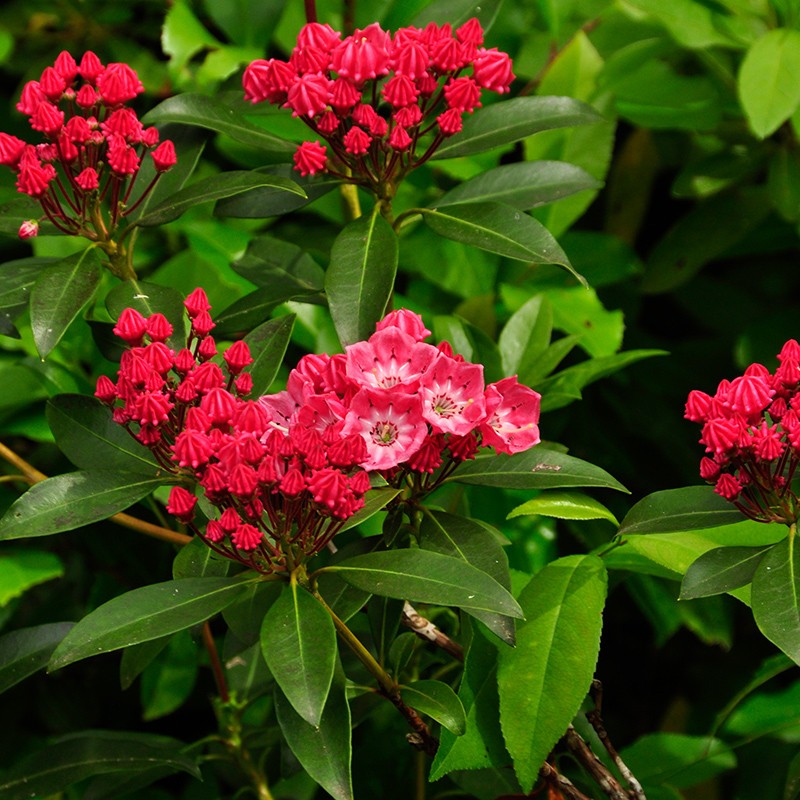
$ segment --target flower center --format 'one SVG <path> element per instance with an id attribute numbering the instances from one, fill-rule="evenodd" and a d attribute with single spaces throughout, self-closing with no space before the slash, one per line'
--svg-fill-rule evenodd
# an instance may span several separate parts
<path id="1" fill-rule="evenodd" d="M 397 440 L 398 432 L 398 428 L 396 424 L 390 421 L 380 421 L 375 424 L 370 433 L 373 443 L 382 446 L 388 446 L 393 444 Z"/>

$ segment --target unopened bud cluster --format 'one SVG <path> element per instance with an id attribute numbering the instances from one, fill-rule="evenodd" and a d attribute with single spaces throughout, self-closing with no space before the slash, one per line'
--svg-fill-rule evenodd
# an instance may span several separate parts
<path id="1" fill-rule="evenodd" d="M 16 171 L 18 191 L 37 199 L 46 218 L 62 232 L 101 241 L 107 241 L 121 217 L 133 209 L 128 205 L 145 154 L 150 153 L 157 177 L 176 163 L 175 149 L 171 141 L 159 142 L 159 133 L 154 127 L 144 128 L 132 108 L 126 105 L 144 90 L 134 70 L 125 63 L 103 64 L 92 51 L 86 52 L 78 64 L 68 52 L 62 51 L 52 66 L 45 68 L 39 79 L 25 83 L 17 109 L 28 116 L 31 127 L 45 140 L 35 146 L 7 133 L 0 133 L 0 163 Z M 20 237 L 29 238 L 37 234 L 37 221 L 29 220 L 20 227 Z M 107 201 L 109 209 L 107 217 L 100 214 L 100 201 Z M 141 189 L 138 202 L 153 188 L 154 182 Z"/>
<path id="2" fill-rule="evenodd" d="M 731 381 L 722 380 L 713 396 L 697 390 L 690 392 L 686 405 L 685 418 L 702 425 L 701 443 L 709 454 L 701 460 L 700 473 L 703 479 L 713 484 L 717 493 L 735 504 L 746 516 L 758 521 L 791 524 L 797 521 L 800 510 L 797 494 L 793 485 L 800 460 L 800 343 L 789 339 L 778 354 L 779 365 L 774 374 L 759 363 L 750 365 L 742 375 Z"/>
<path id="3" fill-rule="evenodd" d="M 464 460 L 473 458 L 481 445 L 512 454 L 537 444 L 540 395 L 510 378 L 485 386 L 482 366 L 465 362 L 446 342 L 436 347 L 422 341 L 429 333 L 419 316 L 403 309 L 386 315 L 369 340 L 349 346 L 343 355 L 306 355 L 290 373 L 285 391 L 252 399 L 253 377 L 246 370 L 253 360 L 246 342 L 235 342 L 218 358 L 208 300 L 202 289 L 196 289 L 184 302 L 191 326 L 186 348 L 175 351 L 166 344 L 174 329 L 160 313 L 146 318 L 132 308 L 123 311 L 113 331 L 129 345 L 122 358 L 116 384 L 106 377 L 99 378 L 95 395 L 112 409 L 114 419 L 151 450 L 163 469 L 200 488 L 218 513 L 204 525 L 197 521 L 197 496 L 183 485 L 172 488 L 167 510 L 199 533 L 214 550 L 264 573 L 288 569 L 321 550 L 363 504 L 372 473 L 396 486 L 426 492 Z"/>
<path id="4" fill-rule="evenodd" d="M 431 23 L 423 29 L 407 27 L 390 34 L 375 23 L 346 37 L 326 24 L 310 23 L 302 27 L 289 61 L 257 59 L 247 67 L 243 80 L 246 98 L 254 103 L 265 101 L 288 108 L 327 143 L 327 147 L 318 140 L 302 143 L 294 156 L 295 168 L 303 175 L 328 172 L 381 193 L 410 170 L 429 159 L 445 138 L 461 131 L 464 115 L 480 107 L 482 90 L 506 93 L 514 78 L 510 56 L 494 48 L 483 48 L 483 29 L 474 17 L 453 32 L 451 26 Z"/>

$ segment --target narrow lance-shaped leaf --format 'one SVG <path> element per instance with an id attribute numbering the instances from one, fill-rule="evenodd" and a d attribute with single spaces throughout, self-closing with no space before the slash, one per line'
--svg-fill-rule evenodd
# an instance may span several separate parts
<path id="1" fill-rule="evenodd" d="M 755 621 L 764 636 L 800 665 L 800 555 L 797 551 L 796 535 L 793 529 L 789 536 L 768 550 L 761 559 L 753 577 L 751 592 L 751 605 Z"/>
<path id="2" fill-rule="evenodd" d="M 751 582 L 762 557 L 771 546 L 745 547 L 718 547 L 705 553 L 692 563 L 682 580 L 680 599 L 691 599 L 719 594 L 744 586 Z"/>
<path id="3" fill-rule="evenodd" d="M 48 662 L 53 651 L 73 626 L 73 622 L 58 622 L 20 629 L 4 634 L 0 639 L 0 692 L 3 692 L 44 667 Z"/>
<path id="4" fill-rule="evenodd" d="M 351 773 L 352 745 L 350 711 L 345 692 L 345 676 L 337 660 L 329 693 L 318 726 L 311 725 L 298 713 L 280 689 L 276 688 L 275 697 L 275 708 L 280 728 L 292 752 L 309 775 L 318 783 L 336 800 L 353 800 Z"/>
<path id="5" fill-rule="evenodd" d="M 518 626 L 516 649 L 502 648 L 498 655 L 498 678 L 501 726 L 517 777 L 525 791 L 530 791 L 545 759 L 577 713 L 592 681 L 599 649 L 607 581 L 605 568 L 598 556 L 587 555 L 565 557 L 552 562 L 534 576 L 520 596 L 520 602 L 527 620 Z"/>
<path id="6" fill-rule="evenodd" d="M 113 731 L 91 731 L 66 736 L 20 761 L 0 779 L 0 795 L 6 800 L 26 800 L 35 796 L 44 797 L 63 792 L 64 788 L 91 776 L 116 772 L 137 772 L 160 766 L 169 767 L 171 771 L 185 771 L 199 779 L 200 773 L 194 759 L 182 753 L 183 743 L 161 736 Z"/>
<path id="7" fill-rule="evenodd" d="M 55 264 L 45 267 L 37 279 L 31 291 L 31 326 L 39 355 L 44 359 L 58 343 L 70 325 L 94 293 L 100 280 L 100 271 L 97 254 L 92 246 L 80 253 L 73 255 Z"/>
<path id="8" fill-rule="evenodd" d="M 435 159 L 465 156 L 513 143 L 540 131 L 600 122 L 603 118 L 596 110 L 586 104 L 568 97 L 552 97 L 543 96 L 517 98 L 488 106 L 465 121 L 462 131 L 445 142 L 434 155 Z"/>
<path id="9" fill-rule="evenodd" d="M 0 334 L 19 338 L 19 334 L 13 323 L 23 310 L 28 306 L 31 290 L 42 270 L 57 260 L 52 258 L 28 258 L 9 261 L 2 264 L 3 280 L 0 289 Z M 0 214 L 4 208 L 0 205 Z"/>
<path id="10" fill-rule="evenodd" d="M 463 735 L 466 730 L 466 715 L 460 700 L 450 686 L 440 681 L 432 680 L 422 680 L 401 686 L 400 692 L 405 703 L 418 711 L 431 717 L 445 728 L 456 735 Z"/>
<path id="11" fill-rule="evenodd" d="M 348 224 L 336 238 L 331 253 L 331 259 L 325 277 L 325 288 L 332 317 L 342 345 L 347 345 L 368 338 L 374 331 L 376 322 L 382 318 L 393 290 L 399 251 L 397 237 L 389 224 L 380 213 L 378 204 L 372 214 L 363 216 Z"/>
<path id="12" fill-rule="evenodd" d="M 150 493 L 156 488 L 171 481 L 163 477 L 144 477 L 140 474 L 107 470 L 97 470 L 70 473 L 47 479 L 34 485 L 13 504 L 0 521 L 0 540 L 5 540 L 43 536 L 70 530 L 105 519 L 127 508 Z"/>
<path id="13" fill-rule="evenodd" d="M 461 465 L 448 480 L 494 487 L 524 489 L 544 489 L 568 487 L 604 487 L 624 492 L 628 491 L 606 471 L 592 464 L 557 451 L 538 446 L 527 451 L 511 455 L 502 454 L 482 456 Z"/>
<path id="14" fill-rule="evenodd" d="M 604 519 L 618 526 L 616 518 L 603 504 L 587 495 L 576 492 L 547 491 L 513 509 L 508 515 L 508 520 L 518 516 L 533 515 L 539 515 L 563 519 L 575 520 Z"/>
<path id="15" fill-rule="evenodd" d="M 306 590 L 292 581 L 270 607 L 263 621 L 261 632 L 261 644 L 266 663 L 282 691 L 298 714 L 310 725 L 318 727 L 331 685 L 336 659 L 336 635 L 331 617 L 321 604 Z"/>
<path id="16" fill-rule="evenodd" d="M 267 187 L 288 192 L 303 197 L 305 192 L 290 179 L 255 172 L 241 171 L 231 171 L 204 179 L 180 190 L 140 217 L 132 224 L 142 227 L 149 227 L 163 224 L 178 218 L 190 208 L 205 202 L 209 202 L 232 196 L 258 187 Z"/>
<path id="17" fill-rule="evenodd" d="M 657 492 L 647 496 L 634 505 L 622 521 L 619 531 L 619 535 L 679 532 L 686 530 L 695 530 L 732 524 L 742 520 L 742 513 L 729 502 L 714 492 L 711 486 L 694 486 Z"/>
<path id="18" fill-rule="evenodd" d="M 236 600 L 251 581 L 228 577 L 210 577 L 175 580 L 145 586 L 115 598 L 99 607 L 85 617 L 73 628 L 54 653 L 49 666 L 50 670 L 59 669 L 71 663 L 91 656 L 159 638 L 203 622 Z"/>
<path id="19" fill-rule="evenodd" d="M 421 213 L 426 224 L 439 235 L 494 253 L 514 259 L 533 263 L 556 264 L 568 270 L 585 286 L 585 279 L 572 268 L 567 256 L 547 229 L 539 222 L 524 212 L 501 203 L 486 202 L 482 203 L 466 203 L 448 207 L 444 210 L 432 209 L 420 209 Z"/>
<path id="20" fill-rule="evenodd" d="M 522 616 L 520 608 L 509 592 L 484 572 L 459 559 L 429 551 L 411 549 L 369 553 L 344 560 L 337 564 L 323 568 L 327 572 L 334 572 L 352 585 L 377 595 L 499 613 L 518 618 Z"/>
<path id="21" fill-rule="evenodd" d="M 113 421 L 110 408 L 93 398 L 76 394 L 65 394 L 50 398 L 46 410 L 48 423 L 62 452 L 78 467 L 84 469 L 98 468 L 121 469 L 128 471 L 154 475 L 160 468 L 149 450 L 139 443 L 121 426 Z"/>
<path id="22" fill-rule="evenodd" d="M 293 313 L 274 320 L 269 320 L 251 331 L 243 340 L 248 344 L 254 361 L 247 369 L 253 380 L 252 396 L 256 397 L 265 394 L 277 375 L 290 340 L 295 318 Z"/>

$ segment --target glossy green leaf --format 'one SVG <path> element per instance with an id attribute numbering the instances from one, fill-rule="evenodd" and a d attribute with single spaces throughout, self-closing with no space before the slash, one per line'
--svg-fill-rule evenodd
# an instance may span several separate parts
<path id="1" fill-rule="evenodd" d="M 297 245 L 264 233 L 250 242 L 244 255 L 233 263 L 233 268 L 237 273 L 261 288 L 269 288 L 277 283 L 292 289 L 296 298 L 321 292 L 324 284 L 324 271 L 309 254 Z"/>
<path id="2" fill-rule="evenodd" d="M 200 536 L 195 536 L 184 546 L 177 553 L 173 562 L 172 575 L 173 579 L 213 577 L 226 577 L 234 566 L 234 562 L 216 554 Z"/>
<path id="3" fill-rule="evenodd" d="M 42 359 L 46 358 L 93 295 L 100 281 L 100 269 L 97 254 L 92 246 L 83 251 L 44 268 L 31 289 L 31 325 L 37 349 Z"/>
<path id="4" fill-rule="evenodd" d="M 606 571 L 602 561 L 594 555 L 564 557 L 550 563 L 533 577 L 518 599 L 527 619 L 518 625 L 516 649 L 504 648 L 498 652 L 498 682 L 500 701 L 500 720 L 507 748 L 512 758 L 515 772 L 524 790 L 529 792 L 536 780 L 540 767 L 579 709 L 591 684 L 598 656 L 607 583 Z"/>
<path id="5" fill-rule="evenodd" d="M 12 505 L 0 521 L 0 540 L 5 540 L 43 536 L 70 530 L 102 520 L 127 508 L 168 481 L 164 478 L 144 477 L 140 474 L 107 470 L 87 470 L 49 478 L 34 485 Z"/>
<path id="6" fill-rule="evenodd" d="M 762 633 L 774 644 L 797 663 L 800 663 L 800 559 L 797 552 L 796 535 L 792 532 L 789 536 L 769 549 L 763 556 L 753 576 L 751 592 L 751 603 L 755 621 Z"/>
<path id="7" fill-rule="evenodd" d="M 498 346 L 501 354 L 504 376 L 522 375 L 531 370 L 548 347 L 552 333 L 553 317 L 552 309 L 547 298 L 541 295 L 536 295 L 529 300 L 511 316 L 501 332 L 498 341 Z"/>
<path id="8" fill-rule="evenodd" d="M 440 746 L 431 766 L 430 780 L 435 781 L 454 770 L 473 770 L 491 767 L 503 767 L 511 761 L 505 747 L 499 720 L 499 700 L 497 684 L 497 648 L 490 644 L 479 632 L 474 630 L 471 643 L 465 660 L 464 671 L 458 696 L 466 713 L 466 733 L 458 737 L 446 729 L 442 730 Z"/>
<path id="9" fill-rule="evenodd" d="M 297 299 L 311 302 L 304 297 L 297 297 L 295 290 L 290 286 L 278 283 L 274 286 L 258 289 L 234 302 L 218 315 L 215 319 L 216 328 L 214 332 L 217 336 L 233 339 L 241 338 L 247 333 L 263 323 L 265 319 L 269 318 L 274 309 L 282 303 L 291 299 Z"/>
<path id="10" fill-rule="evenodd" d="M 64 788 L 91 776 L 117 772 L 137 772 L 159 766 L 168 767 L 173 771 L 184 771 L 199 779 L 200 773 L 194 759 L 182 753 L 183 743 L 157 735 L 111 731 L 88 731 L 65 736 L 20 761 L 0 779 L 0 795 L 6 800 L 27 800 L 35 796 L 48 796 L 63 792 Z"/>
<path id="11" fill-rule="evenodd" d="M 243 109 L 237 110 L 221 99 L 194 93 L 187 93 L 168 98 L 146 114 L 143 120 L 146 124 L 179 123 L 202 127 L 219 133 L 223 133 L 240 142 L 272 153 L 290 156 L 297 146 L 272 134 L 263 128 L 249 121 L 243 114 Z"/>
<path id="12" fill-rule="evenodd" d="M 198 649 L 188 631 L 180 631 L 170 639 L 165 649 L 159 653 L 143 672 L 141 680 L 142 718 L 146 721 L 151 721 L 165 716 L 180 708 L 189 697 L 194 689 L 198 673 Z"/>
<path id="13" fill-rule="evenodd" d="M 376 487 L 368 491 L 364 497 L 364 506 L 353 515 L 346 520 L 344 524 L 339 530 L 342 531 L 355 527 L 373 516 L 383 510 L 388 503 L 401 493 L 402 489 L 397 489 L 390 487 Z"/>
<path id="14" fill-rule="evenodd" d="M 292 752 L 309 775 L 336 800 L 353 800 L 351 773 L 352 745 L 351 740 L 351 716 L 345 693 L 345 678 L 337 658 L 337 664 L 326 703 L 317 725 L 312 725 L 299 715 L 282 691 L 277 689 L 275 693 L 275 707 L 280 728 Z"/>
<path id="15" fill-rule="evenodd" d="M 103 468 L 155 475 L 160 469 L 151 452 L 137 441 L 120 425 L 113 421 L 110 409 L 94 398 L 76 394 L 63 394 L 49 399 L 47 406 L 47 419 L 60 450 L 80 469 Z"/>
<path id="16" fill-rule="evenodd" d="M 236 693 L 237 697 L 247 700 L 253 699 L 263 694 L 273 681 L 265 662 L 259 640 L 243 650 L 240 641 L 230 632 L 226 637 L 222 655 L 226 678 L 230 690 Z"/>
<path id="17" fill-rule="evenodd" d="M 281 594 L 282 584 L 278 581 L 263 581 L 249 585 L 236 601 L 224 609 L 222 613 L 223 618 L 231 631 L 243 645 L 249 645 L 260 642 L 261 630 L 264 618 L 268 610 Z"/>
<path id="18" fill-rule="evenodd" d="M 21 595 L 30 588 L 46 581 L 62 576 L 64 572 L 64 566 L 58 556 L 47 551 L 29 550 L 20 550 L 16 551 L 0 551 L 0 607 L 5 606 L 13 599 Z"/>
<path id="19" fill-rule="evenodd" d="M 365 607 L 370 598 L 371 594 L 353 586 L 334 573 L 326 573 L 319 576 L 318 589 L 326 603 L 342 621 L 346 622 Z"/>
<path id="20" fill-rule="evenodd" d="M 614 515 L 602 504 L 593 498 L 581 493 L 573 492 L 547 491 L 515 508 L 508 514 L 507 519 L 520 516 L 539 515 L 572 520 L 605 519 L 616 526 L 618 523 Z"/>
<path id="21" fill-rule="evenodd" d="M 265 41 L 269 41 L 271 34 L 278 23 L 284 6 L 281 0 L 235 0 L 231 2 L 219 3 L 212 0 L 207 0 L 202 4 L 209 15 L 220 29 L 224 31 L 230 40 L 239 45 L 261 47 Z"/>
<path id="22" fill-rule="evenodd" d="M 165 636 L 206 621 L 240 596 L 247 582 L 237 578 L 224 577 L 182 579 L 148 585 L 126 593 L 103 604 L 77 623 L 55 651 L 49 665 L 49 670 L 56 670 L 81 659 Z"/>
<path id="23" fill-rule="evenodd" d="M 261 630 L 261 644 L 266 663 L 288 701 L 305 722 L 312 726 L 319 726 L 332 681 L 336 660 L 336 635 L 331 617 L 321 604 L 305 589 L 293 582 L 284 588 L 277 600 L 272 604 L 264 618 Z"/>
<path id="24" fill-rule="evenodd" d="M 526 210 L 553 202 L 580 191 L 599 188 L 601 183 L 579 167 L 565 162 L 544 160 L 504 165 L 479 174 L 450 190 L 437 201 L 437 208 L 463 203 L 484 202 L 499 202 L 521 210 Z"/>
<path id="25" fill-rule="evenodd" d="M 742 520 L 742 514 L 731 503 L 714 492 L 712 486 L 693 486 L 683 488 L 660 491 L 647 496 L 635 504 L 623 519 L 619 531 L 619 535 L 659 533 L 665 533 L 694 530 L 732 524 Z"/>
<path id="26" fill-rule="evenodd" d="M 20 338 L 14 324 L 17 318 L 29 305 L 31 290 L 42 270 L 55 261 L 51 258 L 26 258 L 9 261 L 2 264 L 2 271 L 3 279 L 0 288 L 0 334 Z"/>
<path id="27" fill-rule="evenodd" d="M 529 489 L 543 489 L 573 487 L 601 487 L 626 492 L 625 488 L 603 469 L 584 461 L 557 451 L 538 446 L 514 455 L 499 454 L 479 457 L 460 466 L 448 481 L 504 488 Z"/>
<path id="28" fill-rule="evenodd" d="M 767 32 L 751 45 L 743 61 L 738 78 L 739 97 L 751 128 L 759 138 L 764 138 L 772 133 L 794 113 L 800 103 L 800 85 L 796 79 L 800 71 L 800 31 L 778 28 Z"/>
<path id="29" fill-rule="evenodd" d="M 185 322 L 186 315 L 181 294 L 175 289 L 137 280 L 129 280 L 121 283 L 113 288 L 106 297 L 106 307 L 113 319 L 118 319 L 124 309 L 130 307 L 136 309 L 146 318 L 156 313 L 162 313 L 173 327 L 173 333 L 165 342 L 176 351 L 186 346 Z"/>
<path id="30" fill-rule="evenodd" d="M 273 320 L 269 320 L 251 331 L 244 339 L 245 343 L 249 346 L 254 361 L 247 369 L 253 380 L 252 396 L 257 397 L 265 394 L 277 375 L 290 340 L 295 320 L 295 314 L 289 314 Z"/>
<path id="31" fill-rule="evenodd" d="M 771 545 L 754 547 L 722 547 L 711 550 L 699 557 L 688 569 L 682 581 L 680 599 L 690 599 L 720 594 L 745 585 L 751 582 L 762 557 Z"/>
<path id="32" fill-rule="evenodd" d="M 510 593 L 487 574 L 457 558 L 423 550 L 397 550 L 370 553 L 347 559 L 324 569 L 339 575 L 352 585 L 376 595 L 499 613 L 519 618 L 522 612 Z"/>
<path id="33" fill-rule="evenodd" d="M 0 636 L 0 694 L 46 666 L 52 653 L 73 626 L 73 622 L 59 622 L 18 629 Z"/>
<path id="34" fill-rule="evenodd" d="M 360 217 L 347 225 L 337 237 L 333 245 L 330 262 L 325 278 L 325 289 L 332 318 L 343 346 L 366 339 L 374 332 L 376 322 L 383 317 L 393 290 L 399 255 L 398 239 L 390 225 L 381 215 L 377 204 L 372 214 Z"/>
<path id="35" fill-rule="evenodd" d="M 120 663 L 120 685 L 122 690 L 128 690 L 135 680 L 152 662 L 167 645 L 171 639 L 172 634 L 129 646 L 124 649 Z"/>
<path id="36" fill-rule="evenodd" d="M 501 355 L 495 342 L 483 331 L 460 317 L 452 315 L 437 315 L 434 319 L 433 331 L 436 339 L 440 341 L 447 340 L 451 345 L 454 352 L 464 357 L 466 361 L 483 364 L 484 369 L 484 377 L 487 382 L 498 380 L 504 377 L 501 364 Z"/>
<path id="37" fill-rule="evenodd" d="M 581 282 L 586 283 L 572 267 L 566 255 L 550 233 L 543 225 L 522 211 L 499 203 L 466 203 L 452 206 L 443 211 L 422 208 L 421 213 L 426 224 L 439 235 L 494 253 L 514 259 L 533 263 L 556 264 L 568 270 Z"/>
<path id="38" fill-rule="evenodd" d="M 513 143 L 540 131 L 599 122 L 603 119 L 591 106 L 567 97 L 520 97 L 491 105 L 479 111 L 465 121 L 461 132 L 446 140 L 436 151 L 435 159 L 449 158 L 470 155 Z"/>
<path id="39" fill-rule="evenodd" d="M 425 509 L 425 514 L 421 523 L 419 544 L 421 548 L 463 560 L 464 562 L 485 572 L 506 589 L 510 591 L 511 585 L 507 558 L 500 543 L 498 534 L 480 523 L 469 518 L 443 512 Z M 515 625 L 513 620 L 504 615 L 482 611 L 467 611 L 485 624 L 490 630 L 507 643 L 513 646 L 515 639 Z"/>
<path id="40" fill-rule="evenodd" d="M 693 736 L 677 733 L 656 733 L 643 736 L 632 745 L 622 750 L 620 756 L 638 780 L 646 786 L 658 786 L 666 784 L 679 788 L 684 788 L 709 779 L 736 766 L 736 757 L 732 750 L 721 740 L 704 736 Z"/>
<path id="41" fill-rule="evenodd" d="M 261 187 L 267 187 L 303 197 L 303 190 L 289 179 L 262 173 L 243 171 L 231 171 L 203 179 L 180 190 L 138 218 L 134 224 L 141 227 L 147 227 L 161 225 L 176 219 L 191 208 L 202 203 L 209 202 L 236 195 L 246 191 Z"/>
<path id="42" fill-rule="evenodd" d="M 449 731 L 458 736 L 463 735 L 466 730 L 466 715 L 460 700 L 450 686 L 440 681 L 432 680 L 420 680 L 406 685 L 402 685 L 400 689 L 401 696 L 405 703 L 418 711 L 431 717 Z"/>

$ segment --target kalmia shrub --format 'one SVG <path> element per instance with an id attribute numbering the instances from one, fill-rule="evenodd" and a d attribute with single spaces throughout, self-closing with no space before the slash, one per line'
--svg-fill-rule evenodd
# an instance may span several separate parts
<path id="1" fill-rule="evenodd" d="M 790 339 L 783 346 L 778 356 L 779 366 L 773 374 L 761 364 L 751 364 L 742 375 L 732 381 L 722 380 L 713 397 L 697 389 L 690 392 L 686 405 L 686 418 L 703 426 L 700 440 L 709 454 L 700 463 L 701 478 L 714 485 L 717 493 L 732 502 L 749 518 L 764 522 L 795 523 L 800 512 L 800 504 L 792 486 L 800 458 L 800 343 Z"/>
<path id="2" fill-rule="evenodd" d="M 120 220 L 135 209 L 153 188 L 158 177 L 176 163 L 175 147 L 170 140 L 159 141 L 159 131 L 153 127 L 144 127 L 128 103 L 144 90 L 136 72 L 126 63 L 111 63 L 104 66 L 93 52 L 87 51 L 78 64 L 68 52 L 62 51 L 52 66 L 46 67 L 38 80 L 25 83 L 17 109 L 28 116 L 31 128 L 45 140 L 34 146 L 8 133 L 0 133 L 0 163 L 16 171 L 18 191 L 34 198 L 40 203 L 44 217 L 63 233 L 82 236 L 103 246 L 112 258 L 117 254 L 118 244 L 112 240 Z M 139 187 L 137 200 L 131 202 L 143 157 L 149 153 L 155 169 L 155 177 L 147 187 Z M 38 221 L 30 220 L 23 223 L 19 232 L 21 238 L 30 238 L 38 233 Z"/>
<path id="3" fill-rule="evenodd" d="M 203 289 L 196 289 L 184 302 L 192 326 L 186 348 L 175 353 L 165 342 L 174 329 L 160 313 L 146 318 L 130 307 L 121 314 L 114 330 L 129 346 L 121 360 L 116 384 L 106 377 L 99 378 L 95 395 L 113 409 L 113 418 L 150 449 L 163 468 L 200 487 L 219 516 L 209 520 L 201 533 L 195 524 L 197 497 L 182 484 L 172 488 L 167 511 L 197 530 L 214 550 L 264 573 L 289 570 L 324 547 L 362 505 L 373 475 L 417 495 L 429 491 L 461 462 L 474 457 L 481 445 L 506 453 L 520 452 L 538 443 L 539 394 L 510 378 L 485 386 L 482 366 L 466 362 L 445 342 L 436 347 L 422 341 L 429 333 L 419 316 L 404 309 L 387 314 L 368 341 L 351 344 L 344 355 L 306 355 L 290 373 L 286 391 L 251 399 L 252 378 L 245 370 L 252 360 L 247 343 L 237 342 L 227 349 L 218 365 L 209 304 Z"/>
<path id="4" fill-rule="evenodd" d="M 405 174 L 431 157 L 444 139 L 462 130 L 463 116 L 480 107 L 482 90 L 506 93 L 514 78 L 510 56 L 494 48 L 483 48 L 483 29 L 474 17 L 454 31 L 449 24 L 401 28 L 391 35 L 375 23 L 346 37 L 327 24 L 309 23 L 302 28 L 288 62 L 277 59 L 257 60 L 248 65 L 243 78 L 245 97 L 253 103 L 266 102 L 288 108 L 328 144 L 316 140 L 302 143 L 294 155 L 295 168 L 304 176 L 325 172 L 373 190 L 379 197 L 391 197 L 394 187 Z"/>

